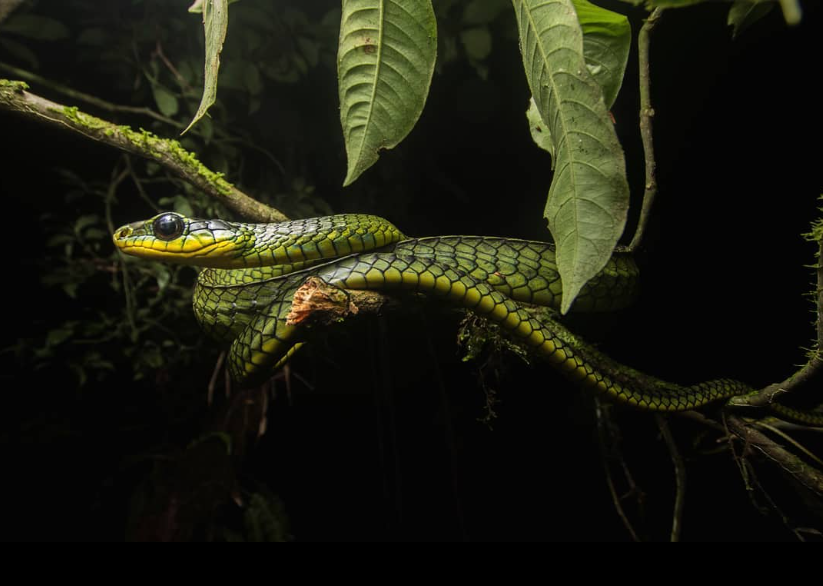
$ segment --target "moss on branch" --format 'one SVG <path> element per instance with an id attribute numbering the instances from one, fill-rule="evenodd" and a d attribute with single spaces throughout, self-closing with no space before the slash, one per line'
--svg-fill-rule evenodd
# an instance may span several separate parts
<path id="1" fill-rule="evenodd" d="M 24 82 L 1 79 L 0 84 L 0 109 L 15 112 L 24 116 L 80 134 L 92 140 L 136 155 L 154 160 L 182 179 L 219 201 L 242 216 L 253 221 L 266 222 L 286 221 L 285 214 L 258 201 L 239 190 L 225 179 L 222 174 L 212 171 L 200 162 L 194 154 L 188 151 L 176 140 L 163 138 L 143 129 L 134 130 L 127 126 L 120 126 L 83 112 L 77 107 L 59 104 L 28 92 L 28 85 Z"/>

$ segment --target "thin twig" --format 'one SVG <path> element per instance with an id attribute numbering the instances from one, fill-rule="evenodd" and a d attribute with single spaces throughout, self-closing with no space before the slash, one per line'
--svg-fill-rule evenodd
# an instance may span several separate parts
<path id="1" fill-rule="evenodd" d="M 756 421 L 755 423 L 759 428 L 770 431 L 772 433 L 780 437 L 822 468 L 823 468 L 823 462 L 820 458 L 799 442 L 778 427 L 762 421 Z"/>
<path id="2" fill-rule="evenodd" d="M 804 529 L 796 527 L 778 505 L 760 481 L 753 465 L 747 457 L 748 453 L 756 450 L 767 456 L 767 458 L 800 483 L 820 497 L 819 482 L 812 478 L 810 484 L 806 482 L 810 479 L 805 476 L 799 477 L 792 473 L 792 469 L 800 472 L 801 468 L 794 468 L 794 463 L 788 469 L 783 454 L 779 453 L 783 448 L 770 440 L 765 436 L 738 418 L 726 418 L 725 422 L 730 431 L 729 436 L 730 450 L 740 470 L 746 491 L 754 508 L 764 515 L 768 514 L 770 510 L 777 514 L 785 526 L 801 541 L 805 541 Z M 741 440 L 743 444 L 742 454 L 737 454 L 734 444 L 735 439 Z M 758 491 L 766 501 L 766 506 L 759 504 L 757 496 Z M 820 474 L 819 470 L 813 469 L 815 474 Z M 814 484 L 819 484 L 817 489 Z"/>
<path id="3" fill-rule="evenodd" d="M 601 401 L 595 396 L 595 412 L 597 421 L 599 446 L 607 483 L 616 512 L 633 540 L 638 543 L 640 540 L 622 505 L 622 499 L 617 491 L 609 461 L 611 460 L 609 445 L 614 446 L 614 442 L 609 442 L 611 434 L 609 433 L 610 423 L 609 417 L 604 409 Z M 637 492 L 637 488 L 633 482 L 621 454 L 617 454 L 631 487 L 630 492 Z"/>
<path id="4" fill-rule="evenodd" d="M 214 368 L 207 389 L 207 405 L 211 406 L 213 402 L 214 393 L 219 375 L 225 359 L 227 355 L 227 351 L 222 351 L 219 355 Z"/>
<path id="5" fill-rule="evenodd" d="M 657 194 L 656 165 L 653 138 L 653 118 L 655 114 L 652 104 L 651 97 L 650 53 L 650 36 L 652 31 L 661 17 L 663 9 L 658 7 L 651 13 L 642 27 L 638 35 L 640 92 L 640 130 L 645 156 L 645 185 L 643 202 L 638 227 L 628 249 L 637 250 L 641 244 L 651 215 L 651 211 Z"/>
<path id="6" fill-rule="evenodd" d="M 166 56 L 163 50 L 160 40 L 158 38 L 153 56 L 158 57 L 172 74 L 185 93 L 189 94 L 193 94 L 194 90 L 185 78 L 174 65 Z"/>
<path id="7" fill-rule="evenodd" d="M 744 441 L 746 445 L 759 452 L 769 461 L 814 493 L 823 498 L 823 471 L 808 464 L 796 455 L 788 451 L 783 447 L 758 430 L 754 428 L 738 417 L 731 416 L 726 419 L 729 430 L 736 436 Z"/>
<path id="8" fill-rule="evenodd" d="M 675 471 L 676 487 L 676 494 L 673 515 L 672 525 L 670 538 L 671 542 L 679 542 L 681 538 L 683 514 L 685 506 L 686 484 L 687 478 L 685 464 L 680 454 L 666 418 L 661 415 L 656 415 L 656 421 L 669 451 Z"/>
<path id="9" fill-rule="evenodd" d="M 123 254 L 118 254 L 121 268 L 123 289 L 126 303 L 126 313 L 133 339 L 136 339 L 139 331 L 135 318 L 135 304 L 127 265 Z M 107 189 L 105 201 L 105 211 L 107 226 L 110 232 L 113 233 L 115 229 L 112 216 L 112 204 L 115 200 L 117 191 L 122 183 L 129 175 L 128 167 L 118 172 L 120 164 L 119 162 L 113 169 L 110 183 Z"/>
<path id="10" fill-rule="evenodd" d="M 245 218 L 261 222 L 281 222 L 287 219 L 285 214 L 258 201 L 239 190 L 224 179 L 222 175 L 211 171 L 198 161 L 195 155 L 185 150 L 177 141 L 160 138 L 147 131 L 136 132 L 127 127 L 117 125 L 84 113 L 75 108 L 56 103 L 26 91 L 27 87 L 25 83 L 0 80 L 0 109 L 19 113 L 28 118 L 73 131 L 95 141 L 157 162 L 190 184 L 223 203 Z"/>
<path id="11" fill-rule="evenodd" d="M 727 434 L 727 429 L 722 425 L 716 421 L 707 417 L 701 413 L 694 411 L 685 411 L 677 413 L 677 416 L 683 419 L 687 419 L 708 427 L 725 435 Z"/>
<path id="12" fill-rule="evenodd" d="M 146 116 L 169 125 L 179 128 L 184 128 L 185 124 L 178 122 L 159 113 L 149 108 L 120 105 L 109 102 L 50 80 L 28 71 L 0 62 L 0 71 L 4 71 L 13 77 L 36 85 L 45 87 L 76 101 L 85 103 L 104 111 L 112 113 L 122 113 Z"/>

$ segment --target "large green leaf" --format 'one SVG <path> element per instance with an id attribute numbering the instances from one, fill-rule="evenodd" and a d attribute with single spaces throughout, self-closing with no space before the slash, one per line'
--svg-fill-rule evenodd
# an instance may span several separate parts
<path id="1" fill-rule="evenodd" d="M 523 61 L 530 87 L 540 115 L 550 131 L 556 152 L 555 171 L 546 206 L 545 214 L 557 246 L 557 261 L 563 284 L 564 294 L 561 310 L 567 312 L 583 285 L 606 265 L 625 227 L 629 198 L 624 156 L 606 108 L 600 87 L 588 72 L 583 52 L 583 34 L 571 0 L 512 0 L 518 21 Z"/>
<path id="2" fill-rule="evenodd" d="M 739 35 L 755 22 L 759 20 L 771 12 L 775 5 L 773 2 L 759 2 L 748 0 L 737 0 L 731 7 L 729 12 L 727 21 L 728 25 L 733 27 L 733 35 L 735 38 Z"/>
<path id="3" fill-rule="evenodd" d="M 338 59 L 338 72 L 341 118 L 348 159 L 348 170 L 343 186 L 351 184 L 378 159 L 380 150 L 393 148 L 405 138 L 421 115 L 429 90 L 436 58 L 436 25 L 434 12 L 430 0 L 343 0 Z"/>
<path id="4" fill-rule="evenodd" d="M 199 0 L 189 8 L 191 12 L 202 11 L 205 34 L 205 47 L 204 92 L 198 109 L 193 119 L 184 132 L 186 132 L 205 115 L 216 100 L 218 76 L 220 64 L 220 55 L 226 37 L 228 24 L 228 0 Z"/>
<path id="5" fill-rule="evenodd" d="M 576 10 L 583 34 L 583 48 L 585 60 L 590 72 L 602 89 L 606 106 L 609 110 L 614 103 L 622 85 L 631 46 L 632 30 L 627 17 L 592 4 L 587 0 L 573 0 L 572 2 Z"/>
<path id="6" fill-rule="evenodd" d="M 631 26 L 627 17 L 598 7 L 585 0 L 572 0 L 583 32 L 583 53 L 590 73 L 601 87 L 607 109 L 611 109 L 622 85 L 631 45 Z M 549 152 L 554 160 L 554 148 L 549 128 L 542 121 L 536 104 L 532 98 L 527 115 L 532 137 L 539 147 Z"/>

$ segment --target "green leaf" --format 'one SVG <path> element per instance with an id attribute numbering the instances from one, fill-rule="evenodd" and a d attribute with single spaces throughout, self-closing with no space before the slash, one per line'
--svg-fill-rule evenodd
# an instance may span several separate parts
<path id="1" fill-rule="evenodd" d="M 624 156 L 606 107 L 600 87 L 588 72 L 583 53 L 583 34 L 571 0 L 513 0 L 517 18 L 524 66 L 536 105 L 551 134 L 556 154 L 554 175 L 544 213 L 557 246 L 557 260 L 564 292 L 561 310 L 566 314 L 583 285 L 603 268 L 608 261 L 625 227 L 629 198 Z"/>
<path id="2" fill-rule="evenodd" d="M 727 24 L 733 27 L 733 38 L 736 38 L 753 24 L 771 12 L 775 5 L 774 3 L 758 2 L 747 0 L 737 0 L 731 7 L 728 15 Z"/>
<path id="3" fill-rule="evenodd" d="M 467 55 L 472 59 L 481 61 L 487 58 L 491 52 L 492 48 L 492 37 L 487 27 L 477 27 L 464 30 L 460 33 L 460 38 L 465 48 Z"/>
<path id="4" fill-rule="evenodd" d="M 99 221 L 100 217 L 96 214 L 89 214 L 81 216 L 76 220 L 74 228 L 75 234 L 80 235 L 84 229 L 89 227 L 95 224 Z"/>
<path id="5" fill-rule="evenodd" d="M 147 347 L 141 352 L 140 357 L 141 361 L 149 367 L 153 369 L 160 369 L 164 364 L 164 359 L 158 348 L 152 347 Z"/>
<path id="6" fill-rule="evenodd" d="M 586 0 L 573 0 L 583 34 L 583 49 L 585 60 L 591 74 L 600 86 L 603 92 L 606 107 L 610 109 L 614 103 L 622 85 L 630 51 L 632 34 L 631 26 L 627 17 L 599 7 Z"/>
<path id="7" fill-rule="evenodd" d="M 259 70 L 253 63 L 247 63 L 244 69 L 244 81 L 245 87 L 252 96 L 258 95 L 262 92 L 263 88 L 262 82 Z"/>
<path id="8" fill-rule="evenodd" d="M 170 118 L 176 115 L 179 111 L 179 101 L 175 95 L 161 85 L 153 85 L 152 89 L 154 98 L 160 112 L 165 116 Z"/>
<path id="9" fill-rule="evenodd" d="M 790 25 L 794 26 L 800 23 L 802 19 L 802 10 L 799 0 L 779 0 L 784 16 L 785 21 Z"/>
<path id="10" fill-rule="evenodd" d="M 589 72 L 598 83 L 603 91 L 605 105 L 609 110 L 612 106 L 622 85 L 631 45 L 631 25 L 625 16 L 598 7 L 585 0 L 572 0 L 576 10 L 583 34 L 583 52 Z M 555 152 L 550 130 L 541 118 L 533 97 L 527 114 L 531 135 L 537 146 L 549 152 L 552 157 L 553 167 Z"/>
<path id="11" fill-rule="evenodd" d="M 196 114 L 191 122 L 183 132 L 184 134 L 207 113 L 209 109 L 216 101 L 218 76 L 220 64 L 220 55 L 226 37 L 228 24 L 228 0 L 204 0 L 200 2 L 196 2 L 190 9 L 190 13 L 199 3 L 202 12 L 205 32 L 206 55 L 205 57 L 204 92 Z"/>
<path id="12" fill-rule="evenodd" d="M 314 40 L 304 37 L 298 37 L 297 44 L 300 50 L 310 67 L 315 67 L 318 65 L 320 57 L 320 44 Z"/>
<path id="13" fill-rule="evenodd" d="M 64 327 L 55 329 L 49 331 L 46 338 L 46 346 L 51 347 L 58 346 L 73 336 L 74 332 L 73 328 L 68 328 Z"/>
<path id="14" fill-rule="evenodd" d="M 552 159 L 552 168 L 554 168 L 555 148 L 552 137 L 547 125 L 543 121 L 541 117 L 534 98 L 530 98 L 530 107 L 527 111 L 527 119 L 529 123 L 531 135 L 537 146 L 549 153 Z"/>
<path id="15" fill-rule="evenodd" d="M 378 160 L 380 150 L 394 148 L 408 135 L 421 115 L 428 93 L 435 65 L 437 36 L 435 17 L 430 0 L 407 1 L 395 0 L 343 0 L 338 56 L 338 73 L 341 119 L 348 159 L 348 168 L 344 186 L 349 185 Z"/>
<path id="16" fill-rule="evenodd" d="M 73 299 L 77 299 L 77 293 L 79 285 L 76 283 L 66 283 L 61 287 L 67 296 Z"/>
<path id="17" fill-rule="evenodd" d="M 0 31 L 4 33 L 11 33 L 31 39 L 41 41 L 56 41 L 65 39 L 69 37 L 69 29 L 59 21 L 52 18 L 31 14 L 21 14 L 12 17 L 0 27 Z"/>
<path id="18" fill-rule="evenodd" d="M 91 228 L 86 231 L 84 235 L 87 240 L 99 240 L 108 239 L 110 235 L 108 231 L 97 228 Z"/>
<path id="19" fill-rule="evenodd" d="M 159 265 L 163 268 L 157 271 L 156 277 L 156 281 L 160 292 L 164 291 L 168 286 L 171 281 L 171 273 L 165 265 Z"/>
<path id="20" fill-rule="evenodd" d="M 173 207 L 173 211 L 181 215 L 188 217 L 193 217 L 194 213 L 193 209 L 187 198 L 181 195 L 177 195 L 172 198 Z"/>
<path id="21" fill-rule="evenodd" d="M 75 238 L 67 234 L 60 233 L 62 234 L 56 234 L 48 239 L 46 242 L 46 247 L 54 247 L 63 246 L 69 242 L 73 242 Z"/>

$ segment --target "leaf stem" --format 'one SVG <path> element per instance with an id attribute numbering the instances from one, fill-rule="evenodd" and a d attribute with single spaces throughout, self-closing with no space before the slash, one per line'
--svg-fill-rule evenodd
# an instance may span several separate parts
<path id="1" fill-rule="evenodd" d="M 633 251 L 640 247 L 647 227 L 658 189 L 656 177 L 656 167 L 653 137 L 653 118 L 655 114 L 651 99 L 650 59 L 650 39 L 651 33 L 661 18 L 664 9 L 658 7 L 649 15 L 641 29 L 638 36 L 640 91 L 640 129 L 645 157 L 645 185 L 643 201 L 639 223 L 629 249 Z"/>

